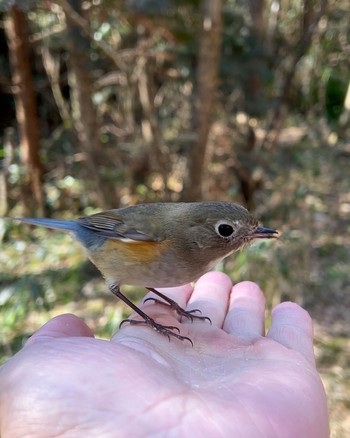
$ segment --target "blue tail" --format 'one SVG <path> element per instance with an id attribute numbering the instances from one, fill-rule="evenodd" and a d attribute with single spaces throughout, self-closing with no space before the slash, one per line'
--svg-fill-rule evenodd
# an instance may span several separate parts
<path id="1" fill-rule="evenodd" d="M 88 229 L 80 225 L 77 221 L 73 220 L 62 220 L 42 218 L 14 218 L 24 223 L 41 226 L 43 226 L 48 228 L 64 230 L 70 232 L 73 238 L 75 238 L 84 248 L 88 249 L 95 249 L 104 243 L 106 238 L 98 235 L 95 231 Z"/>
<path id="2" fill-rule="evenodd" d="M 76 231 L 79 226 L 74 220 L 60 220 L 44 218 L 15 218 L 15 219 L 20 221 L 26 223 L 34 225 L 43 226 L 49 228 L 57 229 L 61 229 L 69 231 Z"/>

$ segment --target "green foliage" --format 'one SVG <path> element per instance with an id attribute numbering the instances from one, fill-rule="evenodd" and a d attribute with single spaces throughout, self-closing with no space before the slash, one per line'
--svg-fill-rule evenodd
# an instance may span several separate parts
<path id="1" fill-rule="evenodd" d="M 326 84 L 325 95 L 326 103 L 325 101 L 327 117 L 329 121 L 334 122 L 338 121 L 340 116 L 344 109 L 344 103 L 346 95 L 348 84 L 345 78 L 341 77 L 338 72 L 332 70 L 330 73 Z"/>

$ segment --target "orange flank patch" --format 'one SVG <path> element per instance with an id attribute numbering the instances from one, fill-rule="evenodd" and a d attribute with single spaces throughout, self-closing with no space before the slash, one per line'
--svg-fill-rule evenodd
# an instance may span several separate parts
<path id="1" fill-rule="evenodd" d="M 165 251 L 169 244 L 169 241 L 166 240 L 161 242 L 147 242 L 139 241 L 125 242 L 117 240 L 109 239 L 104 243 L 101 249 L 102 252 L 113 253 L 117 253 L 120 257 L 122 254 L 124 258 L 132 261 L 134 260 L 138 262 L 149 262 L 154 259 L 164 251 Z"/>

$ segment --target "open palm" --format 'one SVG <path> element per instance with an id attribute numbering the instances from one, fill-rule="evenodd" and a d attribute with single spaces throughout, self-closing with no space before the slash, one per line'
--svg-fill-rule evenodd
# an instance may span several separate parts
<path id="1" fill-rule="evenodd" d="M 190 337 L 193 343 L 167 338 L 145 326 L 125 324 L 110 341 L 95 339 L 87 326 L 73 315 L 63 315 L 48 322 L 29 340 L 24 348 L 0 369 L 0 434 L 2 438 L 31 437 L 174 437 L 310 437 L 321 438 L 329 436 L 326 400 L 323 388 L 315 367 L 312 344 L 312 324 L 308 313 L 293 303 L 284 303 L 273 309 L 271 329 L 265 337 L 264 318 L 265 306 L 263 294 L 254 283 L 246 282 L 232 286 L 231 281 L 223 274 L 212 272 L 202 277 L 193 288 L 189 285 L 161 291 L 189 310 L 197 308 L 212 319 L 212 325 L 202 321 L 180 321 L 168 307 L 147 302 L 142 309 L 162 324 L 179 326 L 182 335 Z"/>

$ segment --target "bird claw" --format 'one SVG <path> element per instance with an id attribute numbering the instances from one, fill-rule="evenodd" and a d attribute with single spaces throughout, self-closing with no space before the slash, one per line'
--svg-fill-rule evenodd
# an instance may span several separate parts
<path id="1" fill-rule="evenodd" d="M 201 320 L 206 320 L 211 324 L 213 323 L 212 322 L 210 318 L 206 316 L 194 315 L 192 314 L 198 312 L 202 314 L 201 310 L 199 309 L 195 309 L 188 311 L 179 306 L 175 301 L 169 299 L 169 302 L 165 302 L 158 299 L 156 298 L 150 297 L 146 299 L 145 298 L 144 303 L 151 300 L 156 303 L 163 305 L 169 306 L 172 310 L 175 310 L 178 315 L 188 318 L 193 322 L 194 318 Z"/>
<path id="2" fill-rule="evenodd" d="M 126 319 L 121 322 L 119 327 L 121 327 L 124 323 L 128 322 L 133 325 L 138 324 L 144 324 L 148 325 L 158 332 L 159 333 L 164 335 L 168 337 L 170 343 L 171 337 L 174 337 L 182 341 L 186 340 L 189 341 L 193 348 L 193 343 L 191 339 L 189 337 L 183 336 L 179 334 L 180 332 L 179 328 L 175 326 L 167 326 L 160 324 L 156 322 L 151 318 L 148 318 L 141 321 L 139 320 L 130 319 Z M 179 333 L 175 333 L 174 331 L 175 330 Z"/>

